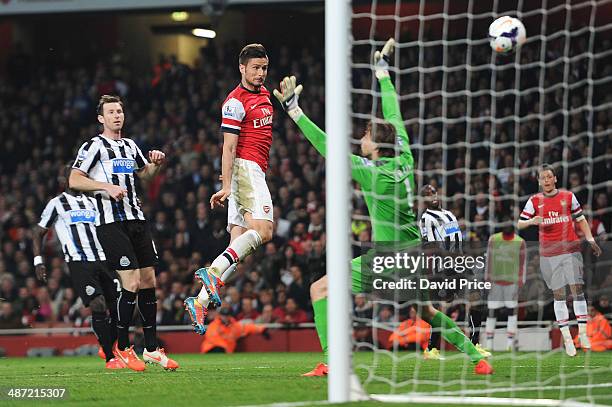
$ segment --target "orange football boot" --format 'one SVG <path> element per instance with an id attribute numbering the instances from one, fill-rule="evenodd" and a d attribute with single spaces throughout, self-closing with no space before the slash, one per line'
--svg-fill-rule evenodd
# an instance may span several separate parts
<path id="1" fill-rule="evenodd" d="M 124 350 L 119 350 L 117 344 L 115 344 L 114 352 L 115 356 L 122 360 L 126 365 L 129 368 L 135 371 L 145 371 L 145 363 L 141 360 L 138 357 L 134 351 L 132 346 Z"/>
<path id="2" fill-rule="evenodd" d="M 313 370 L 304 374 L 301 375 L 304 377 L 318 377 L 327 376 L 328 372 L 328 366 L 324 363 L 320 362 Z"/>
<path id="3" fill-rule="evenodd" d="M 486 359 L 481 359 L 477 364 L 474 369 L 474 373 L 480 375 L 489 375 L 494 373 L 492 366 L 488 363 Z"/>

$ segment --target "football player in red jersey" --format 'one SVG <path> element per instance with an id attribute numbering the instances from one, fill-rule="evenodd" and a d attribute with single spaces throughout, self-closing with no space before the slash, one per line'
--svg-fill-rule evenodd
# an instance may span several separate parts
<path id="1" fill-rule="evenodd" d="M 270 93 L 263 85 L 267 75 L 269 61 L 264 47 L 260 44 L 249 44 L 243 48 L 239 56 L 240 84 L 229 93 L 222 106 L 222 119 L 221 130 L 224 138 L 222 158 L 222 189 L 212 196 L 210 202 L 212 208 L 228 205 L 228 229 L 231 235 L 231 242 L 227 249 L 216 258 L 208 268 L 202 268 L 196 271 L 196 278 L 202 281 L 203 286 L 197 297 L 190 297 L 185 300 L 185 306 L 190 315 L 194 325 L 194 331 L 203 335 L 205 331 L 204 323 L 209 303 L 213 308 L 222 304 L 217 289 L 229 275 L 236 264 L 272 238 L 273 226 L 273 206 L 271 196 L 265 178 L 272 139 L 273 106 L 270 100 Z"/>
<path id="2" fill-rule="evenodd" d="M 574 222 L 576 223 L 590 245 L 595 255 L 599 256 L 602 251 L 595 241 L 577 198 L 571 191 L 556 188 L 557 177 L 552 166 L 545 164 L 539 169 L 538 178 L 542 192 L 530 197 L 521 214 L 517 228 L 522 229 L 536 224 L 539 229 L 540 253 L 540 267 L 547 286 L 553 291 L 555 316 L 563 336 L 566 352 L 570 356 L 576 356 L 576 351 L 568 326 L 569 313 L 566 302 L 566 286 L 569 286 L 572 293 L 574 312 L 578 321 L 580 342 L 583 349 L 590 349 L 590 344 L 586 333 L 587 305 L 583 290 L 583 262 L 580 241 L 575 231 Z"/>

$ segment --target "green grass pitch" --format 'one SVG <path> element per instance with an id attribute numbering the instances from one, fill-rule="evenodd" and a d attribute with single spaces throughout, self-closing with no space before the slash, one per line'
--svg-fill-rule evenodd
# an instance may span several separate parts
<path id="1" fill-rule="evenodd" d="M 7 406 L 48 405 L 131 406 L 215 406 L 250 405 L 286 402 L 313 402 L 326 399 L 327 378 L 304 378 L 299 376 L 314 366 L 322 357 L 316 353 L 249 353 L 229 355 L 217 354 L 203 355 L 191 354 L 173 355 L 182 367 L 175 372 L 165 371 L 157 366 L 147 366 L 146 372 L 138 373 L 127 370 L 105 371 L 102 360 L 95 357 L 12 358 L 0 359 L 0 387 L 4 391 L 10 387 L 25 387 L 66 388 L 69 394 L 66 400 L 51 401 L 0 400 L 0 405 Z M 537 398 L 570 398 L 612 405 L 612 358 L 610 353 L 581 354 L 571 359 L 558 352 L 541 354 L 517 353 L 512 359 L 508 353 L 496 353 L 492 362 L 496 370 L 495 375 L 484 377 L 472 374 L 473 365 L 458 353 L 448 353 L 445 361 L 425 361 L 412 352 L 395 354 L 402 360 L 394 359 L 389 354 L 356 353 L 354 359 L 357 372 L 371 394 L 422 392 L 445 392 L 453 396 L 462 387 L 472 392 L 469 396 L 488 396 L 483 391 L 490 391 L 489 396 Z M 521 390 L 513 393 L 507 389 L 511 382 Z M 352 405 L 377 405 L 383 403 L 363 402 Z M 362 367 L 376 365 L 369 370 Z M 411 380 L 416 375 L 418 382 Z M 388 381 L 400 386 L 391 386 Z"/>

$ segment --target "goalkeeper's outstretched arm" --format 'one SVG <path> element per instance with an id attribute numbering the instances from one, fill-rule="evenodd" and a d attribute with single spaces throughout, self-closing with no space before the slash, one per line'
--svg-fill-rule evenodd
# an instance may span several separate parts
<path id="1" fill-rule="evenodd" d="M 376 51 L 374 55 L 374 61 L 375 75 L 380 83 L 381 91 L 383 118 L 393 125 L 399 138 L 399 145 L 402 155 L 406 155 L 410 162 L 413 163 L 413 158 L 408 135 L 404 125 L 401 113 L 397 94 L 388 72 L 390 57 L 394 50 L 395 43 L 393 38 L 390 38 L 381 51 Z"/>
<path id="2" fill-rule="evenodd" d="M 283 78 L 280 85 L 281 91 L 275 89 L 273 92 L 275 96 L 292 119 L 298 126 L 308 140 L 322 156 L 326 157 L 326 140 L 327 136 L 324 131 L 320 128 L 306 116 L 298 104 L 298 99 L 300 94 L 303 89 L 302 85 L 296 85 L 296 80 L 295 76 Z M 370 169 L 372 166 L 371 162 L 365 158 L 351 154 L 351 160 L 352 178 L 360 184 L 371 182 L 371 173 Z"/>

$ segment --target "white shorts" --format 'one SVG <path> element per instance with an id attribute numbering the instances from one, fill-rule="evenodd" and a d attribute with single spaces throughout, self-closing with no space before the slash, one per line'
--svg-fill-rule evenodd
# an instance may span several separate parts
<path id="1" fill-rule="evenodd" d="M 273 221 L 273 206 L 271 196 L 265 180 L 265 174 L 259 165 L 253 161 L 236 158 L 233 167 L 231 189 L 231 194 L 228 200 L 228 232 L 233 225 L 249 228 L 243 215 L 247 212 L 251 214 L 253 219 L 259 219 Z"/>
<path id="2" fill-rule="evenodd" d="M 543 278 L 549 289 L 556 290 L 564 287 L 568 285 L 584 284 L 583 277 L 583 259 L 581 253 L 576 252 L 549 257 L 540 256 L 540 267 L 542 272 Z"/>
<path id="3" fill-rule="evenodd" d="M 490 291 L 489 290 L 487 305 L 489 309 L 497 309 L 505 307 L 510 308 L 518 308 L 518 284 L 510 284 L 504 285 L 493 282 Z"/>

